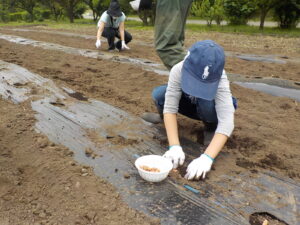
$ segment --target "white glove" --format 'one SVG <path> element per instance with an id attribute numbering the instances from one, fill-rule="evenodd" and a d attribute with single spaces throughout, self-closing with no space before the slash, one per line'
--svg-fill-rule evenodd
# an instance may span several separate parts
<path id="1" fill-rule="evenodd" d="M 183 165 L 185 159 L 185 155 L 183 151 L 181 146 L 177 145 L 173 145 L 175 146 L 171 146 L 167 152 L 162 156 L 164 157 L 171 160 L 173 164 L 173 168 L 175 169 L 179 166 L 177 165 Z"/>
<path id="2" fill-rule="evenodd" d="M 209 156 L 206 154 L 202 154 L 201 156 L 196 159 L 193 160 L 189 165 L 187 169 L 187 172 L 185 176 L 186 179 L 191 180 L 195 178 L 198 179 L 202 176 L 203 180 L 205 177 L 206 173 L 210 171 L 214 159 Z"/>
<path id="3" fill-rule="evenodd" d="M 97 40 L 95 44 L 96 45 L 96 49 L 97 48 L 101 47 L 101 41 L 99 40 Z"/>
<path id="4" fill-rule="evenodd" d="M 139 10 L 140 2 L 142 0 L 133 0 L 135 1 L 131 1 L 130 4 L 133 9 L 133 10 L 138 11 Z"/>
<path id="5" fill-rule="evenodd" d="M 122 44 L 121 49 L 124 50 L 126 49 L 127 50 L 131 49 L 125 44 L 125 41 L 122 41 Z"/>

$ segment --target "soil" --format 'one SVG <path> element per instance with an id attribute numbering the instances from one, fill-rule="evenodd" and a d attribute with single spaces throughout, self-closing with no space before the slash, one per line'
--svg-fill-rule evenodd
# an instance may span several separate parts
<path id="1" fill-rule="evenodd" d="M 251 225 L 287 225 L 286 223 L 282 221 L 267 213 L 256 213 L 252 215 L 251 216 L 249 221 Z"/>
<path id="2" fill-rule="evenodd" d="M 34 126 L 35 120 L 29 103 L 16 105 L 0 99 L 0 107 L 1 111 L 0 124 L 0 225 L 13 225 L 22 224 L 27 225 L 47 224 L 51 225 L 58 224 L 115 224 L 160 224 L 158 220 L 147 217 L 141 213 L 129 208 L 122 200 L 112 185 L 94 175 L 92 169 L 88 167 L 84 167 L 76 163 L 72 157 L 72 152 L 62 146 L 58 146 L 48 141 L 44 136 L 37 134 L 34 130 Z"/>
<path id="3" fill-rule="evenodd" d="M 111 186 L 95 176 L 90 168 L 84 168 L 73 161 L 70 152 L 61 146 L 54 146 L 46 139 L 32 130 L 34 123 L 33 114 L 28 104 L 14 105 L 2 100 L 0 100 L 0 155 L 0 190 L 0 224 L 77 224 L 120 224 L 120 216 L 124 224 L 155 224 L 159 222 L 128 208 Z M 225 163 L 218 159 L 208 177 L 247 170 L 256 173 L 260 171 L 270 170 L 300 182 L 300 110 L 299 103 L 288 98 L 276 97 L 231 84 L 232 94 L 238 99 L 238 109 L 235 116 L 235 129 L 224 150 L 230 156 Z M 16 64 L 51 80 L 60 86 L 69 87 L 77 92 L 76 97 L 85 100 L 91 98 L 100 100 L 129 112 L 139 117 L 145 111 L 156 112 L 151 97 L 152 88 L 167 82 L 167 77 L 143 70 L 138 66 L 72 55 L 30 46 L 23 46 L 0 40 L 0 60 Z M 226 50 L 250 54 L 274 54 L 299 59 L 299 40 L 295 38 L 286 39 L 273 37 L 259 37 L 211 33 L 210 39 L 216 39 Z M 290 61 L 286 64 L 254 62 L 228 57 L 226 66 L 228 72 L 252 76 L 278 76 L 288 80 L 299 81 L 300 64 Z M 94 49 L 94 41 L 80 38 L 34 32 L 5 31 L 1 29 L 0 33 L 7 33 L 38 40 L 50 42 L 79 48 Z M 151 43 L 153 31 L 138 32 L 130 29 L 134 39 L 129 45 L 132 50 L 119 53 L 112 53 L 147 59 L 160 62 L 152 46 L 139 46 L 135 41 Z M 203 123 L 179 116 L 179 131 L 181 136 L 193 141 L 202 142 Z M 189 32 L 186 36 L 188 47 L 196 40 L 206 39 L 210 36 L 205 33 L 198 34 Z M 90 29 L 67 30 L 73 32 L 95 35 L 94 30 Z M 82 176 L 82 169 L 89 175 Z M 168 143 L 162 142 L 164 149 Z M 87 154 L 94 155 L 87 149 Z M 47 26 L 41 29 L 52 29 Z M 102 52 L 106 49 L 105 43 Z M 270 46 L 265 49 L 261 46 Z"/>
<path id="4" fill-rule="evenodd" d="M 272 77 L 286 79 L 295 81 L 299 81 L 300 69 L 300 42 L 299 38 L 284 38 L 265 36 L 254 36 L 238 35 L 214 33 L 200 33 L 187 32 L 186 37 L 186 47 L 188 48 L 194 43 L 199 40 L 212 39 L 224 47 L 225 51 L 235 52 L 233 53 L 251 55 L 251 54 L 276 56 L 276 58 L 286 61 L 288 63 L 282 64 L 246 61 L 235 57 L 226 57 L 226 66 L 225 68 L 228 73 L 241 74 L 250 77 Z M 34 28 L 30 28 L 31 32 L 14 31 L 10 29 L 1 29 L 1 33 L 16 35 L 35 40 L 49 42 L 77 48 L 96 50 L 94 40 L 88 40 L 78 37 L 69 37 L 57 34 L 52 34 L 40 32 L 44 30 L 49 31 L 53 30 L 46 27 L 36 27 Z M 133 30 L 128 30 L 133 34 L 134 40 L 128 45 L 135 51 L 122 52 L 122 55 L 139 58 L 147 59 L 156 62 L 161 62 L 153 47 L 153 31 L 145 31 L 138 33 Z M 95 35 L 94 29 L 89 28 L 79 34 Z M 79 33 L 78 30 L 62 30 L 65 32 Z M 102 49 L 107 49 L 108 47 L 106 42 L 103 42 Z M 146 46 L 140 46 L 141 41 L 142 42 L 150 43 Z M 77 40 L 81 38 L 81 42 Z"/>

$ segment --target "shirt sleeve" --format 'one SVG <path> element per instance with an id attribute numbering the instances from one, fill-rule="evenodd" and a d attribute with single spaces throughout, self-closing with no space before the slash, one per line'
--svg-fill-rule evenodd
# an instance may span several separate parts
<path id="1" fill-rule="evenodd" d="M 106 10 L 101 16 L 98 22 L 98 28 L 100 23 L 100 22 L 104 22 L 106 24 L 108 21 L 108 17 L 109 17 L 107 13 L 106 14 Z"/>
<path id="2" fill-rule="evenodd" d="M 125 14 L 122 12 L 122 16 L 120 18 L 120 22 L 124 22 L 126 18 Z"/>
<path id="3" fill-rule="evenodd" d="M 225 135 L 229 137 L 233 131 L 234 127 L 234 114 L 235 110 L 233 105 L 232 94 L 231 94 L 229 82 L 226 74 L 224 70 L 221 78 L 215 98 L 215 106 L 218 119 L 218 124 L 217 128 L 215 132 L 218 133 Z"/>
<path id="4" fill-rule="evenodd" d="M 170 72 L 168 84 L 166 91 L 165 97 L 164 112 L 165 113 L 171 113 L 175 114 L 178 112 L 180 99 L 181 99 L 182 92 L 181 87 L 181 70 L 183 65 L 183 61 L 181 61 L 172 68 Z"/>

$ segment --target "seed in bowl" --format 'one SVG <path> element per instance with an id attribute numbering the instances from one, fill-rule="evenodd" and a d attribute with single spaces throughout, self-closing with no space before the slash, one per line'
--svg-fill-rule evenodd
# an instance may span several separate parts
<path id="1" fill-rule="evenodd" d="M 157 168 L 152 167 L 154 168 L 152 168 L 144 165 L 142 166 L 140 166 L 140 168 L 146 171 L 151 172 L 159 172 L 161 171 Z"/>

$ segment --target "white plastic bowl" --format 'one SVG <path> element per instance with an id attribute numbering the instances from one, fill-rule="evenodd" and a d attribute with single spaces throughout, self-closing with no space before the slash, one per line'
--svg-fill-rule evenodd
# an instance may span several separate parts
<path id="1" fill-rule="evenodd" d="M 139 158 L 135 161 L 135 165 L 141 177 L 145 180 L 151 182 L 159 182 L 165 179 L 168 175 L 171 170 L 172 170 L 173 166 L 172 162 L 170 160 L 158 155 L 147 155 Z M 160 172 L 150 172 L 142 169 L 141 166 L 147 166 L 152 168 L 156 168 L 160 170 Z"/>

